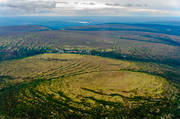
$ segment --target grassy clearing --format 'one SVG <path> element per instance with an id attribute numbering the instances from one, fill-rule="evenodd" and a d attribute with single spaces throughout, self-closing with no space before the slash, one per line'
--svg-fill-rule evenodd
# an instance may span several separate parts
<path id="1" fill-rule="evenodd" d="M 70 97 L 74 98 L 75 100 L 79 100 L 81 96 L 82 97 L 96 97 L 96 99 L 103 99 L 107 101 L 117 101 L 122 99 L 117 96 L 117 97 L 108 96 L 114 94 L 119 94 L 121 95 L 130 97 L 131 96 L 136 96 L 153 97 L 160 98 L 164 92 L 167 85 L 168 88 L 168 83 L 162 78 L 142 73 L 126 71 L 106 71 L 108 72 L 103 72 L 93 73 L 77 76 L 63 80 L 63 92 L 69 96 Z M 94 90 L 95 92 L 88 93 L 89 91 L 90 90 Z M 89 90 L 85 90 L 85 89 L 89 89 Z M 99 95 L 99 93 L 101 94 L 103 95 Z M 105 96 L 102 94 L 106 94 Z"/>
<path id="2" fill-rule="evenodd" d="M 48 78 L 48 75 L 51 74 L 49 77 L 53 78 L 52 75 L 56 76 L 55 77 L 63 75 L 69 75 L 68 72 L 71 72 L 71 75 L 76 72 L 77 73 L 83 71 L 84 73 L 87 69 L 87 72 L 98 71 L 105 71 L 122 70 L 120 69 L 127 70 L 150 73 L 154 74 L 163 75 L 167 72 L 171 73 L 171 77 L 174 74 L 178 74 L 172 67 L 164 65 L 158 65 L 154 63 L 141 63 L 125 61 L 109 59 L 107 58 L 102 58 L 94 56 L 81 55 L 63 54 L 41 54 L 43 55 L 39 55 L 18 60 L 4 61 L 0 63 L 0 81 L 2 82 L 0 86 L 0 89 L 9 85 L 12 85 L 20 83 L 26 81 L 30 81 L 34 79 L 38 76 Z M 175 75 L 175 77 L 177 77 L 178 78 L 179 77 Z M 172 80 L 171 78 L 168 80 Z"/>
<path id="3" fill-rule="evenodd" d="M 18 60 L 16 60 L 1 62 L 0 67 L 0 80 L 7 83 L 1 83 L 0 98 L 0 114 L 8 118 L 83 118 L 104 118 L 109 117 L 120 118 L 156 118 L 169 116 L 173 118 L 173 114 L 176 99 L 174 95 L 176 90 L 166 79 L 154 74 L 165 75 L 167 68 L 169 72 L 173 72 L 172 67 L 158 65 L 151 63 L 142 63 L 117 60 L 107 58 L 103 58 L 95 56 L 64 54 L 43 54 Z M 137 117 L 132 116 L 137 115 Z"/>

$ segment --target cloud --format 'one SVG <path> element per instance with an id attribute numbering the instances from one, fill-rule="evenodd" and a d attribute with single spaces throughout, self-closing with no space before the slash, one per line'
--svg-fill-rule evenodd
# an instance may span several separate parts
<path id="1" fill-rule="evenodd" d="M 0 0 L 0 16 L 10 15 L 64 15 L 66 14 L 71 16 L 78 15 L 94 15 L 92 16 L 101 15 L 127 15 L 125 16 L 132 15 L 177 15 L 175 16 L 180 15 L 180 0 L 85 0 L 87 1 L 81 0 Z"/>
<path id="2" fill-rule="evenodd" d="M 115 4 L 109 3 L 105 3 L 105 5 L 113 7 L 134 7 L 143 8 L 147 8 L 149 6 L 146 4 L 135 4 L 129 3 L 125 4 L 113 3 Z"/>
<path id="3" fill-rule="evenodd" d="M 69 3 L 65 5 L 58 2 L 56 2 L 56 8 L 60 8 L 72 10 L 76 10 L 91 9 L 101 9 L 109 7 L 107 6 L 103 3 L 94 2 L 88 1 L 90 2 L 86 2 L 82 1 L 84 2 L 67 2 Z"/>
<path id="4" fill-rule="evenodd" d="M 57 5 L 57 3 L 62 4 L 66 4 L 67 6 L 68 2 L 56 2 Z"/>

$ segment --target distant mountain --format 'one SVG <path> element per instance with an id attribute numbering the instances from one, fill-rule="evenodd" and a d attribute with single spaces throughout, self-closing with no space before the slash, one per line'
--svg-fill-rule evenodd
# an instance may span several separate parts
<path id="1" fill-rule="evenodd" d="M 37 25 L 46 26 L 56 30 L 61 29 L 68 27 L 77 26 L 83 26 L 99 24 L 110 23 L 132 23 L 136 24 L 140 23 L 149 24 L 156 24 L 169 25 L 173 25 L 175 26 L 179 24 L 180 18 L 178 17 L 129 17 L 111 16 L 107 16 L 109 17 L 103 16 L 85 16 L 81 17 L 75 16 L 20 16 L 18 17 L 0 17 L 0 26 L 7 26 L 32 25 Z"/>
<path id="2" fill-rule="evenodd" d="M 4 26 L 0 27 L 0 35 L 11 35 L 9 34 L 13 35 L 12 34 L 16 35 L 22 33 L 32 32 L 39 31 L 45 31 L 50 30 L 50 28 L 42 26 L 36 25 L 24 25 L 22 26 Z"/>
<path id="3" fill-rule="evenodd" d="M 137 31 L 148 32 L 159 33 L 163 33 L 173 35 L 180 35 L 180 26 L 167 25 L 153 24 L 135 23 L 128 23 L 130 24 L 126 23 L 105 23 L 103 24 L 93 25 L 89 26 L 79 27 L 75 27 L 65 28 L 65 30 L 71 30 L 88 31 L 125 31 L 123 30 L 132 31 Z"/>

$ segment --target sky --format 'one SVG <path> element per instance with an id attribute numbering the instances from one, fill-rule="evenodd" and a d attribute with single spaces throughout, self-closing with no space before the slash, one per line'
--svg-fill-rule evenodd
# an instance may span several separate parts
<path id="1" fill-rule="evenodd" d="M 176 16 L 180 16 L 180 0 L 0 0 L 0 16 Z"/>

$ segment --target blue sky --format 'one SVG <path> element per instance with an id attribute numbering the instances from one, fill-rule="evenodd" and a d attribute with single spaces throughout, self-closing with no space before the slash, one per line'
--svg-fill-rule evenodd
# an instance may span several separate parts
<path id="1" fill-rule="evenodd" d="M 0 16 L 180 16 L 180 0 L 0 0 Z"/>

